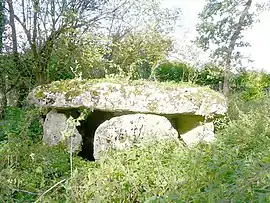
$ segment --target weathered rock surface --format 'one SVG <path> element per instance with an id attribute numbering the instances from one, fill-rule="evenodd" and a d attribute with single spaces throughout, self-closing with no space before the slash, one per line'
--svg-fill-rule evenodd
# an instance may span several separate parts
<path id="1" fill-rule="evenodd" d="M 99 160 L 101 152 L 106 152 L 109 148 L 112 149 L 121 150 L 128 149 L 132 146 L 151 142 L 152 141 L 161 141 L 165 139 L 178 139 L 178 133 L 172 126 L 168 119 L 162 116 L 147 114 L 129 114 L 131 115 L 118 116 L 104 122 L 98 127 L 95 133 L 94 140 L 94 158 Z"/>
<path id="2" fill-rule="evenodd" d="M 184 142 L 188 145 L 199 142 L 200 141 L 210 142 L 214 141 L 215 138 L 214 133 L 214 125 L 212 121 L 210 120 L 205 120 L 205 118 L 201 116 L 182 115 L 176 118 L 177 125 L 176 123 L 178 133 Z"/>
<path id="3" fill-rule="evenodd" d="M 40 86 L 34 89 L 28 96 L 29 103 L 34 104 L 41 107 L 54 109 L 47 116 L 44 126 L 44 141 L 49 144 L 54 145 L 63 139 L 63 132 L 67 127 L 67 115 L 73 115 L 67 112 L 73 111 L 79 113 L 78 109 L 88 109 L 93 112 L 82 124 L 78 129 L 79 133 L 74 126 L 74 136 L 73 141 L 75 150 L 82 144 L 82 151 L 83 156 L 90 160 L 94 150 L 94 158 L 99 158 L 100 152 L 105 151 L 109 148 L 118 149 L 125 149 L 137 144 L 145 143 L 148 140 L 158 140 L 181 137 L 184 142 L 188 145 L 202 141 L 210 142 L 214 140 L 214 129 L 212 121 L 217 117 L 226 115 L 227 109 L 227 102 L 223 95 L 208 88 L 168 83 L 163 83 L 144 81 L 116 81 L 105 79 L 99 79 L 97 80 L 72 80 L 58 81 L 44 86 Z M 57 112 L 63 112 L 63 115 Z"/>
<path id="4" fill-rule="evenodd" d="M 70 148 L 71 137 L 72 139 L 72 152 L 77 151 L 82 142 L 82 137 L 78 131 L 77 130 L 75 126 L 68 125 L 67 121 L 68 119 L 65 114 L 60 113 L 56 112 L 58 111 L 52 110 L 47 115 L 43 125 L 43 129 L 44 133 L 43 137 L 43 141 L 49 145 L 55 145 L 59 143 L 61 141 L 65 140 L 65 143 L 69 146 L 67 147 Z M 65 135 L 70 135 L 66 133 L 72 133 L 72 135 L 66 139 L 65 139 Z"/>
<path id="5" fill-rule="evenodd" d="M 214 141 L 215 139 L 214 129 L 214 125 L 213 122 L 209 122 L 204 124 L 196 126 L 196 127 L 185 133 L 180 135 L 184 142 L 188 145 L 194 144 L 199 142 L 200 141 L 208 142 L 209 143 Z"/>
<path id="6" fill-rule="evenodd" d="M 80 108 L 84 108 L 100 110 L 110 112 L 125 112 L 150 113 L 164 115 L 178 115 L 182 114 L 208 116 L 223 116 L 227 111 L 226 100 L 224 96 L 210 89 L 202 87 L 193 87 L 181 86 L 169 83 L 159 83 L 138 81 L 130 82 L 121 82 L 98 80 L 79 81 L 75 80 L 66 80 L 68 81 L 54 82 L 48 85 L 38 87 L 29 94 L 28 99 L 30 103 L 43 107 L 47 107 L 59 109 Z"/>

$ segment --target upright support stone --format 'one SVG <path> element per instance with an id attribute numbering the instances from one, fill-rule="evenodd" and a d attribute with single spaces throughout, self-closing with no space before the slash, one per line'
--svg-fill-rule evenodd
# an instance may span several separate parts
<path id="1" fill-rule="evenodd" d="M 67 122 L 68 118 L 65 114 L 59 113 L 55 110 L 51 110 L 47 115 L 43 125 L 43 132 L 44 130 L 43 141 L 48 144 L 52 146 L 57 144 L 62 141 L 65 141 L 66 145 L 68 145 L 69 150 L 70 148 L 71 138 L 72 140 L 72 152 L 78 150 L 82 142 L 82 137 L 78 131 L 75 126 L 69 126 Z M 69 135 L 66 136 L 68 136 L 67 140 L 65 137 L 65 133 L 73 133 Z"/>
<path id="2" fill-rule="evenodd" d="M 168 119 L 162 116 L 147 114 L 131 114 L 113 118 L 101 124 L 97 129 L 95 133 L 94 140 L 94 159 L 100 159 L 100 153 L 105 152 L 109 149 L 122 150 L 128 149 L 136 145 L 154 142 L 155 141 L 161 141 L 170 139 L 173 140 L 178 140 L 178 133 L 172 126 Z"/>

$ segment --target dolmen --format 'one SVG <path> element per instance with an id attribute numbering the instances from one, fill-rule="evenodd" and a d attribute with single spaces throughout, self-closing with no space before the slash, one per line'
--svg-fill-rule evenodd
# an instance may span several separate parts
<path id="1" fill-rule="evenodd" d="M 138 80 L 140 81 L 119 81 L 106 79 L 84 80 L 71 80 L 57 81 L 50 84 L 39 86 L 32 90 L 28 97 L 28 102 L 47 110 L 43 124 L 43 130 L 44 132 L 43 141 L 50 145 L 55 145 L 64 140 L 66 129 L 72 127 L 71 138 L 72 136 L 73 151 L 80 150 L 81 155 L 90 160 L 97 160 L 110 149 L 115 150 L 125 150 L 137 145 L 148 143 L 153 141 L 158 142 L 169 139 L 182 141 L 185 145 L 190 146 L 195 144 L 201 141 L 206 142 L 211 142 L 215 140 L 213 121 L 217 118 L 225 115 L 227 111 L 227 105 L 226 98 L 221 94 L 206 87 L 201 87 L 188 84 L 180 84 L 165 82 L 164 83 Z M 70 118 L 77 119 L 84 110 L 90 113 L 77 125 L 70 123 Z M 72 140 L 67 140 L 67 145 Z"/>

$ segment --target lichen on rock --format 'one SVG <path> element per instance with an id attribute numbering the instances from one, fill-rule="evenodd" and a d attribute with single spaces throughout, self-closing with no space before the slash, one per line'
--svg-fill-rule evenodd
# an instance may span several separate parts
<path id="1" fill-rule="evenodd" d="M 51 145 L 55 145 L 62 141 L 66 144 L 68 148 L 70 148 L 71 138 L 72 140 L 72 149 L 71 151 L 73 152 L 79 149 L 82 141 L 82 137 L 80 133 L 78 131 L 75 126 L 69 126 L 67 122 L 68 119 L 66 115 L 58 112 L 54 110 L 51 110 L 47 115 L 43 125 L 43 132 L 44 130 L 43 140 L 46 144 Z M 66 133 L 72 133 L 67 136 L 66 138 L 65 135 Z"/>
<path id="2" fill-rule="evenodd" d="M 162 83 L 146 81 L 132 81 L 134 82 L 123 81 L 103 80 L 100 79 L 96 80 L 81 80 L 83 81 L 72 80 L 60 81 L 54 82 L 48 85 L 38 87 L 31 92 L 28 97 L 29 102 L 43 107 L 58 108 L 86 108 L 95 109 L 113 112 L 126 112 L 165 114 L 184 114 L 210 116 L 223 116 L 227 111 L 226 100 L 224 96 L 206 87 L 190 86 L 179 85 L 171 83 Z"/>
<path id="3" fill-rule="evenodd" d="M 99 152 L 105 147 L 103 136 L 111 142 L 114 149 L 119 149 L 125 144 L 129 146 L 133 145 L 138 136 L 136 133 L 132 135 L 131 131 L 138 126 L 149 130 L 143 136 L 144 138 L 149 137 L 153 140 L 165 135 L 168 129 L 175 133 L 173 137 L 181 137 L 184 142 L 188 145 L 202 141 L 210 142 L 214 140 L 214 135 L 213 120 L 217 117 L 224 116 L 227 111 L 227 102 L 225 96 L 206 87 L 201 87 L 189 84 L 163 83 L 147 81 L 120 81 L 104 79 L 97 79 L 93 80 L 73 80 L 57 81 L 47 85 L 36 87 L 28 96 L 28 101 L 32 104 L 42 107 L 52 109 L 59 111 L 69 111 L 72 109 L 87 109 L 94 112 L 87 120 L 80 129 L 83 135 L 82 152 L 85 157 L 93 157 L 93 148 L 97 147 L 95 157 L 99 158 Z M 129 140 L 124 140 L 122 145 L 118 138 L 123 131 Z M 123 118 L 133 122 L 128 125 Z M 136 115 L 142 115 L 141 119 L 137 119 Z M 97 140 L 95 145 L 92 140 Z M 158 120 L 163 122 L 153 122 Z M 51 128 L 47 124 L 46 128 Z M 113 140 L 117 138 L 119 142 Z M 164 129 L 159 128 L 163 125 Z M 174 129 L 169 128 L 173 126 Z"/>
<path id="4" fill-rule="evenodd" d="M 106 151 L 110 149 L 119 150 L 124 150 L 129 149 L 135 145 L 145 144 L 148 143 L 167 140 L 169 139 L 174 140 L 178 140 L 178 133 L 172 126 L 168 119 L 162 116 L 147 114 L 129 114 L 131 115 L 126 115 L 115 117 L 102 123 L 97 129 L 95 133 L 94 140 L 94 156 L 96 160 L 100 158 L 100 153 L 106 153 Z"/>

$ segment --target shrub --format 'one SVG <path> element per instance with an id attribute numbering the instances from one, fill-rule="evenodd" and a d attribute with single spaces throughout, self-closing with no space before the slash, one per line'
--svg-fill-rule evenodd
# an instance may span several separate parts
<path id="1" fill-rule="evenodd" d="M 191 67 L 190 68 L 187 64 L 180 62 L 167 62 L 162 64 L 157 68 L 156 72 L 156 76 L 158 80 L 163 82 L 165 81 L 184 82 L 194 82 L 195 76 L 195 69 Z"/>
<path id="2" fill-rule="evenodd" d="M 224 71 L 219 67 L 214 65 L 208 64 L 206 64 L 202 69 L 198 70 L 198 76 L 196 80 L 196 84 L 204 86 L 207 85 L 218 90 L 219 86 L 219 83 L 224 81 Z"/>
<path id="3" fill-rule="evenodd" d="M 264 89 L 269 87 L 270 83 L 270 79 L 269 74 L 265 73 L 266 72 L 252 71 L 243 71 L 236 75 L 234 79 L 234 83 L 235 83 L 237 88 L 236 90 L 241 93 L 242 98 L 247 101 L 251 101 L 262 98 L 264 95 Z"/>
<path id="4" fill-rule="evenodd" d="M 39 111 L 28 107 L 23 109 L 11 107 L 6 110 L 4 119 L 2 122 L 2 141 L 0 147 L 0 200 L 4 202 L 33 202 L 39 195 L 58 181 L 65 177 L 69 176 L 70 171 L 69 160 L 69 156 L 64 146 L 60 145 L 53 147 L 49 147 L 43 144 L 41 141 L 42 130 L 39 121 Z"/>
<path id="5" fill-rule="evenodd" d="M 240 108 L 240 113 L 235 114 L 235 119 L 231 119 L 225 128 L 217 132 L 217 141 L 211 145 L 204 143 L 188 148 L 183 147 L 182 143 L 169 141 L 162 144 L 154 144 L 142 147 L 135 147 L 126 151 L 111 151 L 109 158 L 104 158 L 97 162 L 87 162 L 75 156 L 73 160 L 73 174 L 70 178 L 70 169 L 69 156 L 62 145 L 49 148 L 39 142 L 35 143 L 22 139 L 20 143 L 15 138 L 10 140 L 1 147 L 1 153 L 6 154 L 0 158 L 0 188 L 1 200 L 9 202 L 15 201 L 20 202 L 37 200 L 40 195 L 53 185 L 61 180 L 68 180 L 44 195 L 42 201 L 47 202 L 263 202 L 270 202 L 270 122 L 269 101 L 261 101 L 260 105 L 251 102 L 248 110 Z M 32 193 L 21 192 L 27 191 Z"/>
<path id="6" fill-rule="evenodd" d="M 268 107 L 269 101 L 264 101 L 259 107 L 255 104 L 251 105 L 255 109 L 239 113 L 238 119 L 231 120 L 226 127 L 217 133 L 217 142 L 211 145 L 202 143 L 198 146 L 187 149 L 176 143 L 165 143 L 161 145 L 157 145 L 134 149 L 124 152 L 115 152 L 111 154 L 110 158 L 100 161 L 94 168 L 87 166 L 80 171 L 70 183 L 69 190 L 78 192 L 73 193 L 76 201 L 81 202 L 89 201 L 98 202 L 215 202 L 270 202 L 270 127 L 269 123 L 270 119 Z"/>
<path id="7" fill-rule="evenodd" d="M 31 138 L 31 141 L 35 142 L 40 140 L 42 135 L 42 130 L 40 120 L 40 114 L 38 110 L 27 107 L 22 108 L 22 109 L 15 107 L 9 107 L 5 110 L 5 114 L 3 120 L 0 120 L 0 141 L 3 141 L 5 139 L 9 139 L 9 141 L 13 140 L 14 139 L 18 141 L 22 141 L 25 139 Z"/>

